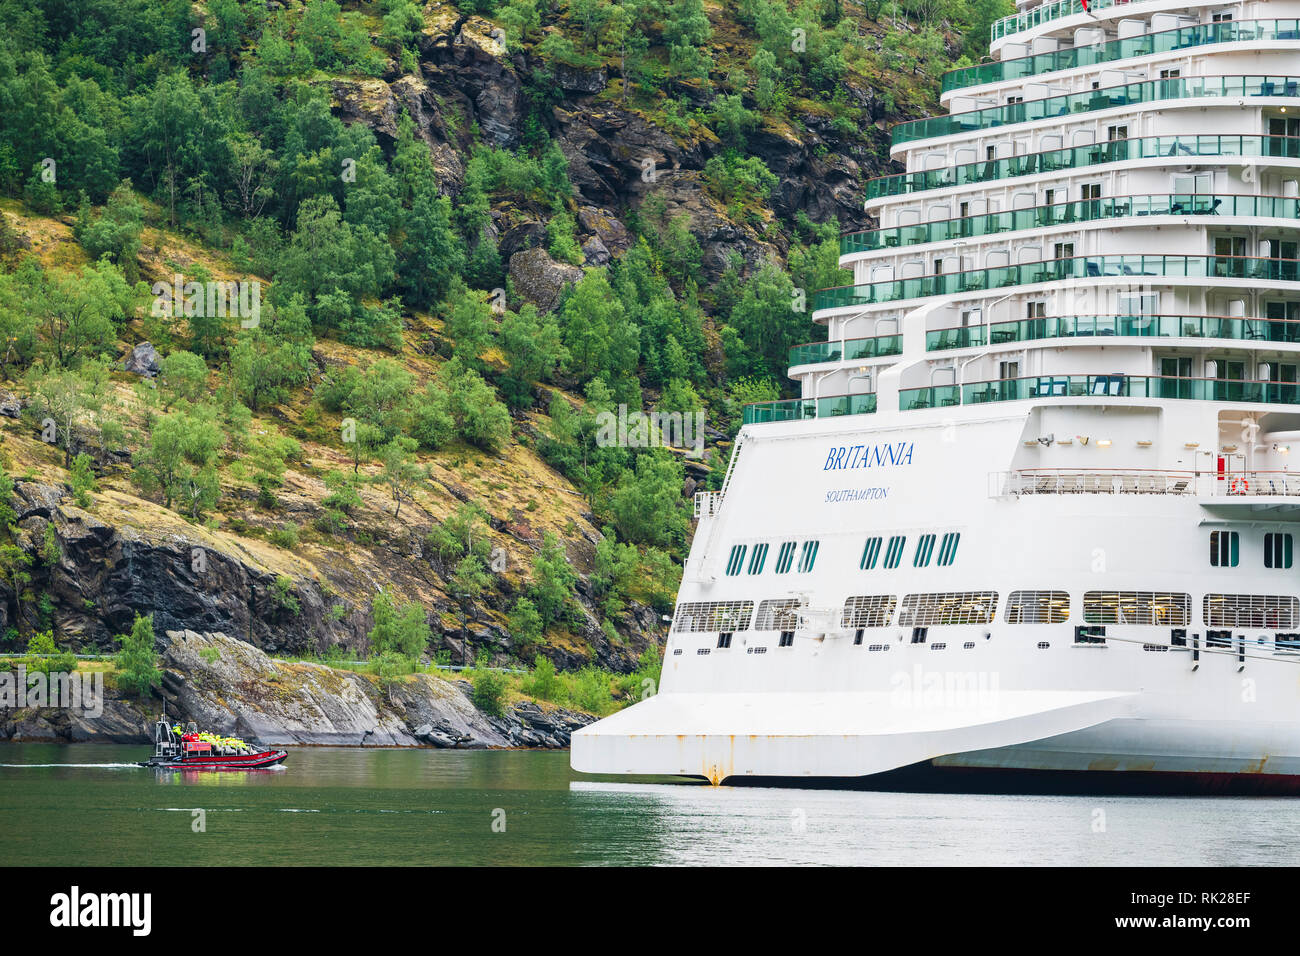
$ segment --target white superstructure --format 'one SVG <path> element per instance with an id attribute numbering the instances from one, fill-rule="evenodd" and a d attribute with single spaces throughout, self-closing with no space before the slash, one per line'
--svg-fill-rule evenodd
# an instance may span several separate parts
<path id="1" fill-rule="evenodd" d="M 892 153 L 907 171 L 871 182 L 866 202 L 880 228 L 842 238 L 842 263 L 856 284 L 818 293 L 814 320 L 828 327 L 828 341 L 793 349 L 790 372 L 803 398 L 749 407 L 722 492 L 696 496 L 699 520 L 669 638 L 659 694 L 573 735 L 572 766 L 585 772 L 683 774 L 709 778 L 862 776 L 905 767 L 1121 772 L 1235 789 L 1300 788 L 1300 467 L 1300 385 L 1300 2 L 1190 3 L 1032 1 L 993 28 L 993 61 L 948 75 L 941 98 L 949 114 L 897 126 Z"/>

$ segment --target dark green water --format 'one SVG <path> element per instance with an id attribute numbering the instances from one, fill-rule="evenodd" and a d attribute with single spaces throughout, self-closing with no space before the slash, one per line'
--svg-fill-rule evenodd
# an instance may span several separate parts
<path id="1" fill-rule="evenodd" d="M 1267 799 L 998 796 L 711 787 L 671 781 L 603 781 L 571 773 L 566 752 L 294 749 L 284 770 L 180 773 L 132 767 L 149 748 L 90 745 L 0 744 L 0 864 L 91 865 L 541 865 L 643 864 L 1073 865 L 1236 865 L 1300 863 L 1300 800 Z M 206 832 L 194 832 L 195 809 L 204 810 Z"/>

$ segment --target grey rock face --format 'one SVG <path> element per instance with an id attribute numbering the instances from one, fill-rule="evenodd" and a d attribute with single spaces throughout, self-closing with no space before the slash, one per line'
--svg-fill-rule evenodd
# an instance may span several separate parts
<path id="1" fill-rule="evenodd" d="M 150 378 L 155 377 L 160 371 L 159 355 L 150 342 L 144 342 L 134 347 L 125 361 L 124 366 L 125 371 Z"/>
<path id="2" fill-rule="evenodd" d="M 509 272 L 519 294 L 545 311 L 549 311 L 555 308 L 565 287 L 579 280 L 583 274 L 582 269 L 576 266 L 555 262 L 544 249 L 532 248 L 515 253 L 509 260 Z"/>

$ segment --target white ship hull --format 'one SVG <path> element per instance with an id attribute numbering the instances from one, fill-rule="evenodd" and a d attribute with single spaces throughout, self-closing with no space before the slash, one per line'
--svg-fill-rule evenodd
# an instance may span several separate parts
<path id="1" fill-rule="evenodd" d="M 1300 205 L 1300 102 L 1300 21 L 1300 2 L 1243 3 L 1228 14 L 1213 4 L 1096 3 L 1090 16 L 1062 1 L 1038 7 L 1028 0 L 1021 21 L 995 30 L 995 50 L 1018 65 L 983 64 L 943 100 L 955 114 L 896 130 L 894 154 L 907 168 L 867 198 L 881 228 L 845 238 L 841 260 L 858 284 L 819 295 L 814 319 L 829 326 L 829 342 L 791 350 L 802 399 L 754 408 L 740 434 L 722 492 L 697 496 L 698 524 L 668 640 L 658 695 L 573 734 L 572 767 L 585 773 L 686 775 L 712 780 L 869 777 L 921 766 L 960 777 L 995 771 L 1154 779 L 1190 789 L 1300 790 L 1300 568 L 1292 553 L 1300 528 L 1300 470 L 1291 475 L 1291 442 L 1300 443 Z"/>

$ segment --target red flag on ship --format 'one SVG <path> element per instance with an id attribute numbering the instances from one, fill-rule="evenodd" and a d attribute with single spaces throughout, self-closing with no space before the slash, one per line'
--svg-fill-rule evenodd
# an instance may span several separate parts
<path id="1" fill-rule="evenodd" d="M 1088 13 L 1088 0 L 1081 0 L 1083 7 L 1084 11 Z"/>

